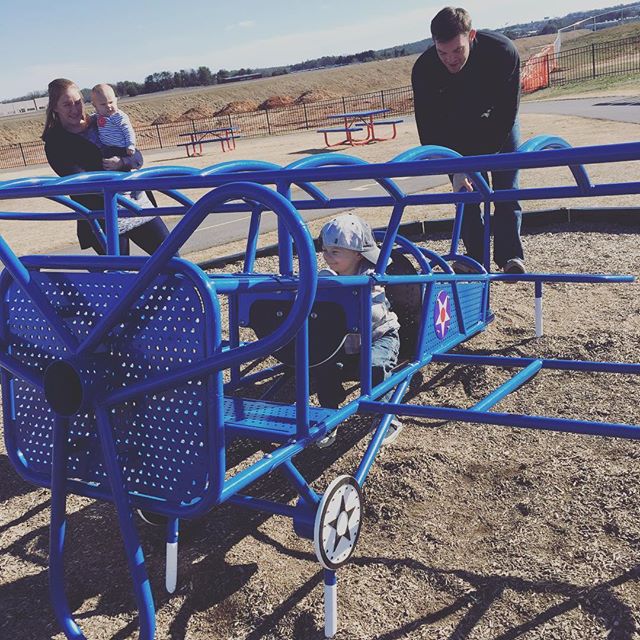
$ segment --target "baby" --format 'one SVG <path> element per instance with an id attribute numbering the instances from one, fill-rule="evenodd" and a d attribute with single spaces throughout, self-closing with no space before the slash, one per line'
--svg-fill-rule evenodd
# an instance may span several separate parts
<path id="1" fill-rule="evenodd" d="M 318 275 L 372 275 L 380 253 L 370 227 L 364 220 L 354 214 L 342 214 L 325 224 L 321 232 L 324 258 L 329 268 L 320 271 Z M 400 344 L 399 331 L 400 327 L 397 316 L 391 309 L 382 286 L 373 286 L 372 291 L 371 314 L 372 329 L 371 360 L 373 385 L 379 384 L 388 377 L 397 362 Z M 360 334 L 347 334 L 344 344 L 336 355 L 312 370 L 318 399 L 322 406 L 336 408 L 346 397 L 342 382 L 346 380 L 359 379 L 359 371 L 361 340 Z M 401 423 L 394 418 L 384 444 L 392 442 L 402 429 Z M 335 430 L 320 442 L 318 446 L 328 446 L 335 437 Z M 386 401 L 393 393 L 389 391 L 381 400 Z"/>
<path id="2" fill-rule="evenodd" d="M 118 108 L 116 95 L 110 85 L 103 83 L 94 86 L 92 90 L 92 103 L 96 111 L 96 122 L 103 158 L 120 157 L 137 155 L 139 160 L 138 167 L 142 166 L 142 156 L 136 148 L 136 136 L 128 116 Z M 137 216 L 135 217 L 123 217 L 118 220 L 119 233 L 123 234 L 151 220 L 151 217 Z M 144 191 L 123 192 L 122 196 L 135 200 L 140 207 L 145 208 L 153 206 Z"/>
<path id="3" fill-rule="evenodd" d="M 99 138 L 103 147 L 103 157 L 120 156 L 133 156 L 136 150 L 136 136 L 129 118 L 125 113 L 118 109 L 117 98 L 111 86 L 107 84 L 101 83 L 92 88 L 92 103 L 97 113 L 97 123 Z"/>

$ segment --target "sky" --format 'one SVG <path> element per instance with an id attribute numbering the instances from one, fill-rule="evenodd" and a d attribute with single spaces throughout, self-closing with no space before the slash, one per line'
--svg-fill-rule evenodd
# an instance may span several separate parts
<path id="1" fill-rule="evenodd" d="M 429 20 L 447 3 L 424 0 L 240 0 L 233 2 L 207 0 L 113 0 L 102 2 L 71 0 L 20 0 L 5 3 L 0 29 L 0 101 L 45 89 L 49 81 L 58 77 L 68 77 L 82 87 L 90 87 L 100 82 L 114 83 L 125 80 L 141 82 L 152 73 L 208 66 L 211 70 L 266 67 L 290 64 L 327 55 L 339 55 L 403 44 L 429 37 Z M 576 11 L 596 10 L 615 4 L 612 0 L 467 0 L 462 5 L 470 12 L 475 28 L 495 29 L 532 20 L 557 17 Z"/>

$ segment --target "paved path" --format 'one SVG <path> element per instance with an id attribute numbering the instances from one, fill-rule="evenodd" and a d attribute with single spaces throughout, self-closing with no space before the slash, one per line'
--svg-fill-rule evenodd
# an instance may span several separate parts
<path id="1" fill-rule="evenodd" d="M 611 98 L 581 98 L 558 100 L 527 101 L 521 104 L 521 113 L 556 114 L 570 116 L 577 116 L 595 119 L 610 120 L 634 123 L 640 123 L 640 96 L 635 97 Z"/>

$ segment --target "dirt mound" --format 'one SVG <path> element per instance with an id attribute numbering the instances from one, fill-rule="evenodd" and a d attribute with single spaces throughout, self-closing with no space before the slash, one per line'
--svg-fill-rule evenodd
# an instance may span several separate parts
<path id="1" fill-rule="evenodd" d="M 259 109 L 275 109 L 284 107 L 289 106 L 296 103 L 293 97 L 285 95 L 279 96 L 272 96 L 268 98 L 260 104 Z"/>
<path id="2" fill-rule="evenodd" d="M 258 102 L 254 100 L 243 100 L 241 101 L 231 101 L 213 115 L 217 116 L 244 113 L 255 111 L 259 108 Z"/>
<path id="3" fill-rule="evenodd" d="M 211 111 L 204 109 L 200 107 L 195 107 L 189 109 L 176 119 L 176 122 L 179 122 L 191 120 L 197 120 L 207 118 L 213 115 Z"/>
<path id="4" fill-rule="evenodd" d="M 168 114 L 166 113 L 162 113 L 151 122 L 152 125 L 168 124 L 173 122 L 173 118 Z"/>
<path id="5" fill-rule="evenodd" d="M 295 100 L 295 104 L 304 104 L 333 99 L 340 97 L 340 95 L 329 91 L 323 90 L 310 90 L 303 93 Z"/>

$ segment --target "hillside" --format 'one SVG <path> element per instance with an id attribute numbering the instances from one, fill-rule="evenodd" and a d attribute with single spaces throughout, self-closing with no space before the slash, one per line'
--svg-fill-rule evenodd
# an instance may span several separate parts
<path id="1" fill-rule="evenodd" d="M 232 102 L 251 102 L 259 104 L 271 97 L 290 97 L 294 99 L 309 91 L 317 92 L 318 96 L 325 98 L 360 94 L 409 85 L 412 67 L 418 54 L 410 56 L 265 78 L 246 82 L 176 90 L 122 99 L 120 104 L 129 115 L 136 126 L 151 124 L 158 118 L 173 122 L 188 110 L 196 109 L 204 116 L 213 114 Z M 0 146 L 36 140 L 41 136 L 44 120 L 44 113 L 5 117 L 0 120 Z M 571 48 L 602 40 L 613 40 L 640 33 L 640 27 L 637 23 L 592 34 L 588 31 L 572 31 L 563 35 L 563 48 Z M 555 34 L 517 39 L 515 43 L 524 61 L 541 47 L 554 41 Z"/>

